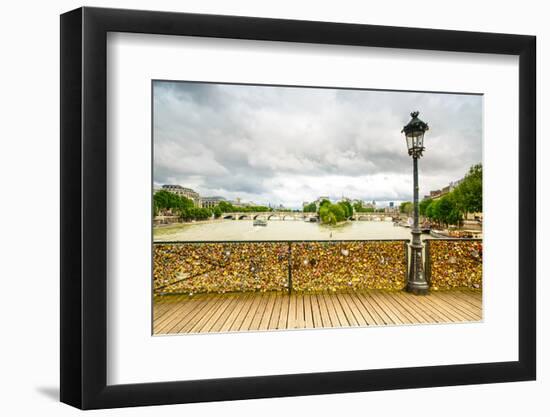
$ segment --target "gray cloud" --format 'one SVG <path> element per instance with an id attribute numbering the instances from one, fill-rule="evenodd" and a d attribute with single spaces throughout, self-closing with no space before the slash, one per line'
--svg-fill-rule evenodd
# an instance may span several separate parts
<path id="1" fill-rule="evenodd" d="M 154 180 L 156 184 L 175 183 L 194 188 L 202 195 L 219 195 L 229 198 L 240 198 L 264 204 L 271 203 L 296 207 L 321 195 L 383 201 L 410 199 L 412 194 L 412 162 L 406 151 L 405 142 L 400 130 L 408 121 L 411 110 L 420 110 L 422 119 L 429 123 L 430 129 L 425 138 L 426 150 L 420 164 L 421 194 L 446 185 L 451 181 L 461 178 L 471 165 L 482 160 L 482 96 L 470 95 L 332 89 L 232 85 L 157 81 L 154 85 Z"/>

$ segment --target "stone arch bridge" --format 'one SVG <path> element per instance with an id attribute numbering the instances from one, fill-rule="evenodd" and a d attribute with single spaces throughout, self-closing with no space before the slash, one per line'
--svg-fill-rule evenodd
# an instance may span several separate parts
<path id="1" fill-rule="evenodd" d="M 266 220 L 294 221 L 298 220 L 305 221 L 312 221 L 313 219 L 318 220 L 318 216 L 317 213 L 289 212 L 280 212 L 274 211 L 272 212 L 245 212 L 223 213 L 221 217 L 222 219 L 239 220 L 255 220 L 259 219 Z"/>
<path id="2" fill-rule="evenodd" d="M 280 212 L 274 211 L 272 212 L 245 212 L 223 213 L 221 217 L 223 219 L 236 220 L 254 220 L 258 219 L 267 220 L 275 220 L 286 221 L 290 220 L 313 221 L 313 220 L 318 221 L 319 218 L 317 213 L 303 212 Z M 354 213 L 350 220 L 363 221 L 391 221 L 392 217 L 382 213 Z"/>

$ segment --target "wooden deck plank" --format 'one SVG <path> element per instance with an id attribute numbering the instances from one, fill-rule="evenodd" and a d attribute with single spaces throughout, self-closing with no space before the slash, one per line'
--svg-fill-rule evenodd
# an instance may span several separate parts
<path id="1" fill-rule="evenodd" d="M 433 308 L 435 310 L 440 314 L 445 316 L 449 318 L 450 322 L 460 322 L 464 319 L 454 311 L 450 310 L 440 303 L 438 297 L 433 297 L 425 297 L 425 301 L 430 304 Z"/>
<path id="2" fill-rule="evenodd" d="M 436 308 L 435 310 L 430 303 L 426 302 L 425 297 L 418 297 L 413 294 L 407 293 L 402 293 L 396 298 L 406 305 L 410 306 L 411 311 L 422 315 L 425 319 L 427 323 L 440 323 L 448 321 L 446 317 L 438 312 Z"/>
<path id="3" fill-rule="evenodd" d="M 462 294 L 468 297 L 468 299 L 472 300 L 476 300 L 481 302 L 483 297 L 483 293 L 482 290 L 478 289 L 461 289 L 455 292 L 461 294 Z"/>
<path id="4" fill-rule="evenodd" d="M 328 314 L 333 327 L 338 327 L 342 326 L 342 325 L 334 307 L 333 303 L 331 299 L 331 295 L 323 292 L 322 296 L 325 302 Z"/>
<path id="5" fill-rule="evenodd" d="M 219 332 L 221 327 L 229 315 L 231 314 L 232 310 L 237 304 L 232 302 L 235 296 L 232 294 L 227 295 L 229 296 L 224 297 L 223 303 L 217 311 L 212 315 L 210 320 L 203 326 L 202 332 Z"/>
<path id="6" fill-rule="evenodd" d="M 312 309 L 311 294 L 304 294 L 303 297 L 305 323 L 305 327 L 308 328 L 314 328 L 313 312 Z"/>
<path id="7" fill-rule="evenodd" d="M 355 316 L 352 309 L 350 307 L 346 298 L 345 299 L 346 294 L 344 293 L 337 293 L 335 298 L 338 300 L 342 309 L 343 310 L 349 325 L 352 326 L 360 326 L 359 322 Z"/>
<path id="8" fill-rule="evenodd" d="M 153 300 L 153 315 L 156 320 L 160 319 L 161 316 L 172 309 L 174 304 L 179 302 L 190 297 L 187 295 L 181 295 L 177 296 L 169 296 L 161 297 L 155 296 Z"/>
<path id="9" fill-rule="evenodd" d="M 368 325 L 377 325 L 378 323 L 374 316 L 375 312 L 368 310 L 362 302 L 358 294 L 354 292 L 350 292 L 349 295 L 350 298 L 354 303 L 364 320 Z M 383 324 L 383 321 L 379 318 L 377 319 L 380 320 L 380 324 Z"/>
<path id="10" fill-rule="evenodd" d="M 329 297 L 333 304 L 336 313 L 338 317 L 342 327 L 347 327 L 351 326 L 351 324 L 338 298 L 337 293 L 334 293 Z"/>
<path id="11" fill-rule="evenodd" d="M 202 313 L 208 310 L 212 304 L 219 298 L 217 297 L 203 296 L 198 299 L 200 300 L 198 304 L 194 306 L 189 302 L 191 309 L 184 312 L 180 311 L 180 312 L 173 315 L 178 315 L 180 319 L 171 329 L 167 329 L 165 333 L 177 333 L 181 332 L 184 327 L 191 321 L 196 318 L 201 317 Z"/>
<path id="12" fill-rule="evenodd" d="M 251 293 L 246 300 L 245 305 L 241 311 L 235 319 L 230 328 L 229 331 L 239 331 L 243 325 L 248 316 L 253 316 L 255 309 L 256 305 L 257 307 L 258 298 L 255 293 Z"/>
<path id="13" fill-rule="evenodd" d="M 171 312 L 162 316 L 159 320 L 154 322 L 158 333 L 177 333 L 180 323 L 195 315 L 197 311 L 200 311 L 204 305 L 209 303 L 210 299 L 209 297 L 198 296 L 196 297 L 190 298 L 185 302 L 181 302 L 173 305 Z"/>
<path id="14" fill-rule="evenodd" d="M 387 324 L 403 324 L 407 322 L 395 314 L 394 310 L 386 305 L 385 300 L 381 299 L 377 291 L 365 293 L 365 297 L 368 299 L 370 298 L 374 304 L 378 306 L 378 311 L 381 316 L 385 315 L 388 319 Z"/>
<path id="15" fill-rule="evenodd" d="M 328 310 L 326 303 L 322 294 L 316 294 L 316 297 L 319 307 L 320 314 L 322 322 L 322 327 L 327 328 L 333 327 L 332 323 Z"/>
<path id="16" fill-rule="evenodd" d="M 258 328 L 257 330 L 266 330 L 269 328 L 269 324 L 274 305 L 276 294 L 272 292 L 268 294 L 268 300 L 267 300 L 263 315 Z"/>
<path id="17" fill-rule="evenodd" d="M 254 320 L 257 316 L 257 312 L 259 307 L 261 306 L 263 297 L 261 293 L 260 294 L 254 293 L 254 298 L 250 307 L 247 313 L 247 316 L 244 317 L 240 326 L 235 330 L 240 330 L 245 331 L 250 329 Z"/>
<path id="18" fill-rule="evenodd" d="M 289 308 L 287 320 L 287 329 L 292 329 L 296 328 L 296 299 L 297 301 L 296 293 L 293 293 L 289 301 Z"/>
<path id="19" fill-rule="evenodd" d="M 211 332 L 223 332 L 230 328 L 231 324 L 241 307 L 245 304 L 240 302 L 240 297 L 236 295 L 231 295 L 229 298 L 229 304 L 225 310 L 221 313 L 219 317 L 208 331 Z M 236 302 L 237 299 L 239 302 Z M 234 311 L 237 310 L 237 312 Z"/>
<path id="20" fill-rule="evenodd" d="M 465 302 L 475 308 L 478 309 L 481 307 L 482 303 L 482 299 L 473 294 L 472 295 L 468 295 L 464 293 L 461 291 L 452 291 L 452 295 L 463 300 Z"/>
<path id="21" fill-rule="evenodd" d="M 230 332 L 238 318 L 243 315 L 243 310 L 246 312 L 250 306 L 250 303 L 248 302 L 252 296 L 250 293 L 245 293 L 243 297 L 235 303 L 236 307 L 227 319 L 223 326 L 220 330 L 222 332 Z"/>
<path id="22" fill-rule="evenodd" d="M 303 295 L 302 293 L 296 293 L 296 312 L 295 323 L 294 327 L 297 328 L 305 328 L 305 318 L 304 314 Z"/>
<path id="23" fill-rule="evenodd" d="M 369 290 L 371 291 L 355 291 L 311 293 L 294 292 L 290 294 L 284 292 L 213 294 L 206 294 L 174 296 L 154 296 L 153 301 L 153 334 L 199 333 L 316 328 L 322 328 L 395 324 L 408 324 L 466 322 L 479 321 L 482 316 L 482 298 L 481 291 L 456 290 L 434 291 L 425 296 L 417 296 L 400 291 Z"/>
<path id="24" fill-rule="evenodd" d="M 268 329 L 278 329 L 278 325 L 280 316 L 281 309 L 281 305 L 283 301 L 284 295 L 283 295 L 279 293 L 275 293 L 275 299 L 273 309 L 268 327 Z"/>
<path id="25" fill-rule="evenodd" d="M 477 305 L 473 304 L 465 299 L 458 295 L 453 292 L 445 292 L 445 296 L 450 298 L 454 301 L 453 302 L 462 307 L 466 310 L 475 315 L 480 316 L 480 304 Z"/>
<path id="26" fill-rule="evenodd" d="M 310 302 L 312 310 L 313 324 L 314 328 L 323 328 L 323 324 L 319 303 L 316 294 L 311 294 L 310 298 Z"/>
<path id="27" fill-rule="evenodd" d="M 190 332 L 190 330 L 203 316 L 208 314 L 211 308 L 213 308 L 218 301 L 220 296 L 216 295 L 214 296 L 203 296 L 200 305 L 196 306 L 194 310 L 190 312 L 177 323 L 170 331 L 170 333 L 186 333 Z"/>
<path id="28" fill-rule="evenodd" d="M 409 305 L 403 302 L 398 300 L 398 296 L 401 292 L 392 293 L 391 295 L 384 292 L 379 292 L 379 295 L 385 299 L 387 304 L 393 306 L 395 313 L 404 320 L 406 324 L 423 324 L 427 323 L 426 319 L 424 315 L 418 314 L 417 310 Z"/>
<path id="29" fill-rule="evenodd" d="M 384 314 L 379 311 L 378 304 L 365 295 L 367 293 L 356 293 L 355 295 L 357 299 L 371 315 L 375 321 L 375 324 L 378 325 L 393 324 L 393 322 Z"/>
<path id="30" fill-rule="evenodd" d="M 481 314 L 477 314 L 470 311 L 468 307 L 464 306 L 461 301 L 448 294 L 447 292 L 442 292 L 439 296 L 439 300 L 448 304 L 452 308 L 453 308 L 459 312 L 459 314 L 466 318 L 466 320 L 481 320 Z"/>
<path id="31" fill-rule="evenodd" d="M 392 304 L 397 310 L 397 312 L 401 317 L 405 317 L 410 324 L 419 323 L 427 323 L 429 322 L 421 312 L 417 308 L 412 306 L 404 301 L 399 299 L 399 293 L 391 294 L 383 292 L 379 292 L 380 296 L 384 297 L 388 304 Z"/>
<path id="32" fill-rule="evenodd" d="M 418 297 L 414 298 L 415 296 L 411 294 L 402 293 L 401 296 L 404 300 L 409 300 L 414 299 L 409 302 L 413 302 L 419 306 L 419 310 L 423 310 L 424 314 L 429 316 L 434 323 L 443 323 L 448 322 L 453 320 L 442 314 L 442 313 L 423 297 Z"/>
<path id="33" fill-rule="evenodd" d="M 220 296 L 209 308 L 208 306 L 208 312 L 204 312 L 192 326 L 189 330 L 190 333 L 197 332 L 201 332 L 204 327 L 210 322 L 212 318 L 224 304 L 227 300 L 227 296 L 223 297 Z"/>
<path id="34" fill-rule="evenodd" d="M 260 324 L 262 320 L 266 307 L 268 301 L 269 295 L 268 293 L 261 293 L 260 298 L 261 296 L 260 303 L 256 310 L 253 318 L 248 329 L 249 330 L 257 330 L 260 328 Z"/>
<path id="35" fill-rule="evenodd" d="M 279 320 L 277 326 L 278 329 L 287 329 L 288 318 L 289 310 L 289 306 L 291 298 L 291 296 L 285 293 L 281 295 L 281 307 L 279 316 Z"/>
<path id="36" fill-rule="evenodd" d="M 458 322 L 465 321 L 470 321 L 469 316 L 465 315 L 458 309 L 454 306 L 445 301 L 440 292 L 436 298 L 432 297 L 433 302 L 441 309 L 453 315 Z"/>
<path id="37" fill-rule="evenodd" d="M 187 302 L 176 302 L 170 301 L 170 305 L 167 311 L 171 314 L 164 314 L 157 318 L 154 317 L 154 323 L 157 328 L 162 329 L 166 327 L 170 323 L 175 320 L 177 316 L 180 316 L 184 313 L 179 311 L 192 308 L 192 304 L 199 302 L 200 304 L 200 300 L 204 300 L 204 297 L 198 296 L 189 298 Z"/>

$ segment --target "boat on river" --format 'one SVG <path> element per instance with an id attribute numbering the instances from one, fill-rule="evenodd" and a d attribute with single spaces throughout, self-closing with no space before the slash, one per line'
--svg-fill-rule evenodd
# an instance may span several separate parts
<path id="1" fill-rule="evenodd" d="M 458 239 L 465 238 L 469 239 L 473 238 L 478 239 L 482 238 L 482 232 L 478 231 L 466 230 L 441 230 L 431 229 L 429 233 L 432 237 L 439 238 L 449 238 L 454 239 L 452 238 Z"/>
<path id="2" fill-rule="evenodd" d="M 253 221 L 253 226 L 267 226 L 267 220 L 261 219 L 257 219 Z"/>

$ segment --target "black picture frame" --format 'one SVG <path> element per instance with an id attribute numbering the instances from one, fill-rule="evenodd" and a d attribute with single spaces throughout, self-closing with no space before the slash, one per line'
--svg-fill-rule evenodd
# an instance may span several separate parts
<path id="1" fill-rule="evenodd" d="M 84 7 L 61 15 L 61 309 L 61 401 L 82 409 L 90 409 L 337 393 L 532 380 L 536 378 L 536 115 L 536 38 L 532 36 L 274 19 L 96 8 Z M 519 309 L 519 361 L 436 366 L 263 376 L 107 386 L 107 272 L 107 180 L 106 42 L 108 32 L 121 32 L 277 41 L 514 55 L 519 56 Z"/>

